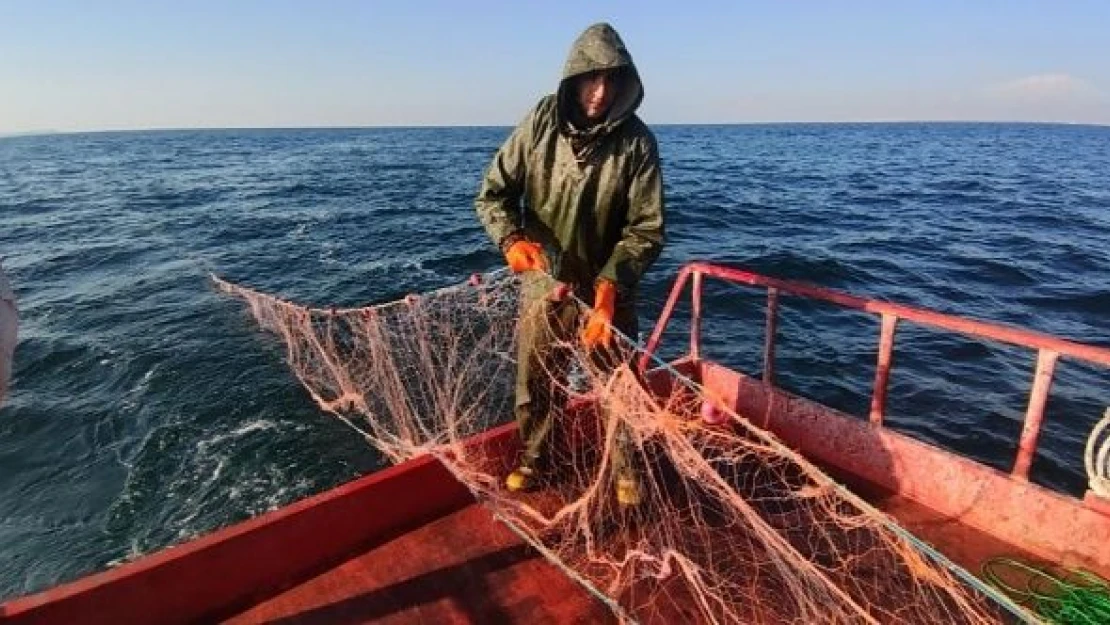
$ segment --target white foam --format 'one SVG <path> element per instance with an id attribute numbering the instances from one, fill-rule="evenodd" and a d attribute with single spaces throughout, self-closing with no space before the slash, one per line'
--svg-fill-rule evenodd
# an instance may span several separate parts
<path id="1" fill-rule="evenodd" d="M 205 451 L 208 447 L 222 443 L 225 441 L 241 437 L 255 432 L 276 429 L 278 424 L 267 419 L 259 419 L 240 426 L 224 434 L 219 434 L 197 443 L 197 447 L 198 451 Z"/>

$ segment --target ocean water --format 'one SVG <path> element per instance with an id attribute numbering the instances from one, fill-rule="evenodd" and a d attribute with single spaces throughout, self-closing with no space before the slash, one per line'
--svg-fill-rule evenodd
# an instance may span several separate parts
<path id="1" fill-rule="evenodd" d="M 259 332 L 239 304 L 212 290 L 209 273 L 308 304 L 360 305 L 451 284 L 502 262 L 473 215 L 472 200 L 482 170 L 508 128 L 426 128 L 145 132 L 0 138 L 0 252 L 18 295 L 22 321 L 11 395 L 0 411 L 0 598 L 38 590 L 280 506 L 378 468 L 378 459 L 351 430 L 317 410 L 284 365 L 281 345 Z M 1110 128 L 1019 124 L 659 126 L 668 202 L 669 245 L 643 284 L 642 325 L 650 329 L 680 264 L 695 259 L 719 261 L 879 298 L 1024 326 L 1108 347 L 1110 339 Z M 1036 354 L 902 324 L 898 333 L 887 423 L 899 430 L 1006 470 L 1013 461 Z M 866 414 L 879 328 L 874 317 L 784 298 L 777 366 L 783 386 L 861 416 Z M 1083 491 L 1082 446 L 1090 429 L 1110 402 L 1110 374 L 1064 359 L 1058 367 L 1033 479 L 1073 495 Z M 760 370 L 763 318 L 761 292 L 710 283 L 707 292 L 706 350 L 709 356 L 752 373 Z M 680 325 L 666 337 L 664 354 L 677 355 L 684 345 Z"/>

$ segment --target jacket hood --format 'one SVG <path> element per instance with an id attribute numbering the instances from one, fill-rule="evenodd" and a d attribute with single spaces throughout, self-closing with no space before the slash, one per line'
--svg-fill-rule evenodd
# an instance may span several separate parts
<path id="1" fill-rule="evenodd" d="M 577 105 L 572 82 L 575 77 L 598 70 L 619 70 L 616 86 L 616 97 L 608 112 L 605 120 L 587 132 L 591 135 L 607 133 L 633 115 L 643 99 L 644 93 L 641 81 L 631 55 L 615 29 L 607 23 L 598 23 L 587 28 L 576 40 L 572 46 L 565 65 L 558 91 L 558 112 L 560 127 L 573 129 L 571 112 Z"/>

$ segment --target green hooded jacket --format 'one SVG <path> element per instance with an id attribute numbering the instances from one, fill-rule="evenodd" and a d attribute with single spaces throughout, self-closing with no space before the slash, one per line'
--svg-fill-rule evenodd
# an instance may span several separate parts
<path id="1" fill-rule="evenodd" d="M 664 242 L 664 198 L 657 144 L 652 131 L 634 114 L 643 99 L 643 87 L 631 57 L 616 31 L 607 24 L 595 24 L 583 32 L 572 46 L 557 93 L 543 98 L 508 137 L 488 167 L 475 203 L 477 212 L 491 239 L 504 251 L 508 245 L 522 237 L 542 243 L 550 260 L 555 278 L 572 285 L 588 300 L 592 298 L 594 281 L 602 278 L 616 283 L 622 301 L 632 303 L 641 277 L 660 252 Z M 592 71 L 618 69 L 615 98 L 604 120 L 587 129 L 576 126 L 577 106 L 573 78 Z"/>

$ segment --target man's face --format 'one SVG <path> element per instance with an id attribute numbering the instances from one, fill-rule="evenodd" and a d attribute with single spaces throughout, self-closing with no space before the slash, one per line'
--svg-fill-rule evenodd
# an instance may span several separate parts
<path id="1" fill-rule="evenodd" d="M 616 94 L 616 73 L 612 71 L 599 71 L 586 74 L 577 79 L 577 100 L 584 117 L 589 121 L 594 122 L 599 120 L 605 116 L 613 102 Z"/>

